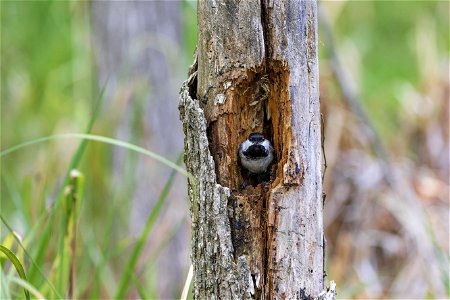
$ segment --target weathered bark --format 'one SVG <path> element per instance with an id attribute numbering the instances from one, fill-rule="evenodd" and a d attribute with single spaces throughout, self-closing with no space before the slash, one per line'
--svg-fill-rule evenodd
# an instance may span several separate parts
<path id="1" fill-rule="evenodd" d="M 192 242 L 192 259 L 194 267 L 194 296 L 198 299 L 302 299 L 319 296 L 324 286 L 324 242 L 322 218 L 322 199 L 320 109 L 318 89 L 317 30 L 317 3 L 313 1 L 230 0 L 221 2 L 203 0 L 198 3 L 198 63 L 194 65 L 181 91 L 180 111 L 185 133 L 185 164 L 196 181 L 189 181 L 193 237 Z M 237 151 L 239 145 L 251 132 L 261 132 L 272 141 L 275 149 L 275 159 L 272 167 L 273 179 L 268 183 L 257 184 L 239 167 Z M 244 180 L 251 185 L 243 185 Z"/>

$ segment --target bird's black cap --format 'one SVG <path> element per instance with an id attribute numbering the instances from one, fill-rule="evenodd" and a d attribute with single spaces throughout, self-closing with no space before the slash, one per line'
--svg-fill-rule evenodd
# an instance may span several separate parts
<path id="1" fill-rule="evenodd" d="M 264 136 L 260 133 L 251 133 L 248 138 L 249 141 L 254 143 L 255 142 L 263 142 L 265 140 Z"/>

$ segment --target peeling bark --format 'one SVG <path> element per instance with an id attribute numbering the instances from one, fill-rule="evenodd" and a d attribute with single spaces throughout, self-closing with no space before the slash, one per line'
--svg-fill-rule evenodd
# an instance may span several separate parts
<path id="1" fill-rule="evenodd" d="M 189 182 L 193 236 L 192 241 L 192 259 L 194 267 L 194 298 L 199 299 L 301 299 L 318 298 L 324 287 L 324 243 L 322 215 L 321 136 L 320 108 L 318 85 L 317 36 L 317 3 L 313 1 L 232 0 L 223 2 L 202 0 L 198 5 L 199 38 L 198 45 L 198 59 L 190 71 L 190 76 L 181 89 L 180 111 L 185 135 L 185 162 L 188 170 L 196 180 Z M 252 132 L 261 132 L 274 144 L 275 158 L 272 167 L 273 178 L 270 182 L 260 183 L 254 180 L 238 165 L 238 145 Z"/>

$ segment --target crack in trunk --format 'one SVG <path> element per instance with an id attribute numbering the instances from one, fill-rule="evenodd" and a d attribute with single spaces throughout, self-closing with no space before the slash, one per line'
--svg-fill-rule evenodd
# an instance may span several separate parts
<path id="1" fill-rule="evenodd" d="M 271 299 L 298 298 L 301 293 L 305 295 L 318 295 L 323 285 L 323 229 L 321 225 L 321 203 L 320 144 L 319 119 L 317 54 L 315 30 L 316 2 L 307 0 L 275 1 L 269 0 L 227 1 L 218 6 L 207 0 L 200 0 L 198 6 L 199 37 L 198 50 L 198 78 L 192 77 L 182 95 L 180 107 L 185 134 L 186 167 L 199 180 L 197 184 L 189 182 L 193 231 L 194 298 Z M 274 151 L 271 181 L 265 184 L 252 180 L 239 165 L 238 146 L 253 132 L 260 132 L 273 143 Z"/>

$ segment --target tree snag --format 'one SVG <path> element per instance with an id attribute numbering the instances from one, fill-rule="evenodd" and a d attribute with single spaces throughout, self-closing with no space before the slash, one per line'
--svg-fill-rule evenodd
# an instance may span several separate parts
<path id="1" fill-rule="evenodd" d="M 185 165 L 195 180 L 189 180 L 189 195 L 191 203 L 192 231 L 192 261 L 194 268 L 194 298 L 199 299 L 306 299 L 324 297 L 324 235 L 322 217 L 321 138 L 317 48 L 317 1 L 292 0 L 288 1 L 258 0 L 241 1 L 237 0 L 220 1 L 200 0 L 198 4 L 198 47 L 195 61 L 189 73 L 189 78 L 182 86 L 179 107 L 185 135 Z M 238 146 L 253 132 L 260 132 L 273 143 L 275 159 L 271 167 L 272 177 L 269 182 L 258 182 L 240 166 L 238 159 Z"/>

